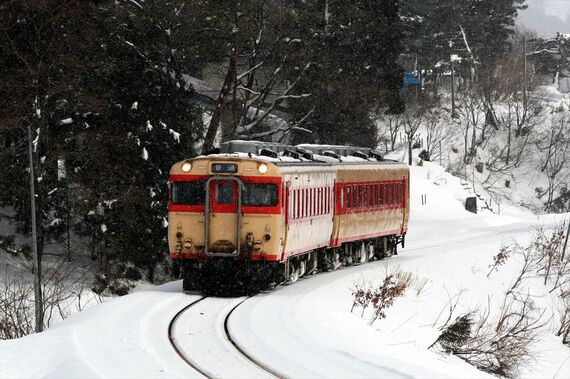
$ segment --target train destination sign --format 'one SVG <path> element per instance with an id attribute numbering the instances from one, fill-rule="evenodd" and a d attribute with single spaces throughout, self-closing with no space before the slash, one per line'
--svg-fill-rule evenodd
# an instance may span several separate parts
<path id="1" fill-rule="evenodd" d="M 216 163 L 212 164 L 211 169 L 212 173 L 219 173 L 226 174 L 237 173 L 238 169 L 238 165 L 236 164 L 222 163 Z"/>

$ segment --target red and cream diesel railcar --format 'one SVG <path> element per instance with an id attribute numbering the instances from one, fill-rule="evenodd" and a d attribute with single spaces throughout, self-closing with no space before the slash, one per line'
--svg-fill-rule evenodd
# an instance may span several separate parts
<path id="1" fill-rule="evenodd" d="M 207 285 L 229 286 L 241 282 L 251 287 L 262 288 L 289 280 L 293 281 L 308 273 L 331 270 L 345 264 L 364 262 L 374 257 L 379 258 L 396 253 L 396 245 L 404 243 L 409 213 L 409 173 L 406 165 L 383 161 L 358 160 L 331 162 L 241 154 L 213 154 L 178 162 L 171 168 L 168 235 L 171 259 L 182 268 L 185 290 L 200 288 Z"/>

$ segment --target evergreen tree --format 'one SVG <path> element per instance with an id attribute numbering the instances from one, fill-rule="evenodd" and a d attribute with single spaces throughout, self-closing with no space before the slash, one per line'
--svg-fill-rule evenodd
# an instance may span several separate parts
<path id="1" fill-rule="evenodd" d="M 103 51 L 99 45 L 100 34 L 98 11 L 93 0 L 78 6 L 75 1 L 57 0 L 47 0 L 42 2 L 30 1 L 7 2 L 0 6 L 0 61 L 1 79 L 0 94 L 1 132 L 17 145 L 15 149 L 7 151 L 0 155 L 2 179 L 0 183 L 0 204 L 14 207 L 16 211 L 15 222 L 19 232 L 28 233 L 30 229 L 30 199 L 27 169 L 28 165 L 26 129 L 29 125 L 33 131 L 34 145 L 33 157 L 36 176 L 35 190 L 37 211 L 38 251 L 40 260 L 46 244 L 59 241 L 64 231 L 70 227 L 76 215 L 70 213 L 66 203 L 68 186 L 62 175 L 65 170 L 73 142 L 84 126 L 79 120 L 91 117 L 93 109 L 100 109 L 97 98 L 91 93 L 104 85 L 104 67 L 99 66 Z"/>
<path id="2" fill-rule="evenodd" d="M 170 167 L 175 162 L 195 154 L 194 143 L 202 131 L 201 115 L 195 103 L 195 95 L 187 81 L 187 73 L 197 69 L 203 62 L 202 51 L 192 38 L 194 29 L 193 20 L 186 10 L 168 1 L 147 1 L 143 3 L 118 2 L 106 12 L 108 36 L 105 45 L 110 68 L 106 101 L 113 106 L 101 123 L 90 133 L 89 144 L 82 162 L 87 172 L 96 173 L 92 176 L 81 175 L 78 179 L 87 193 L 88 232 L 94 239 L 94 248 L 109 271 L 109 263 L 117 261 L 130 262 L 147 269 L 152 280 L 154 266 L 165 258 L 166 246 L 165 220 L 168 195 L 167 184 Z"/>
<path id="3" fill-rule="evenodd" d="M 401 0 L 406 53 L 417 54 L 420 67 L 432 70 L 437 64 L 448 62 L 451 54 L 456 54 L 466 59 L 471 58 L 466 41 L 475 59 L 479 75 L 482 82 L 492 80 L 492 74 L 497 62 L 509 48 L 509 38 L 513 32 L 515 21 L 518 11 L 526 8 L 523 0 L 503 0 L 491 1 L 469 0 Z M 462 28 L 466 37 L 460 32 Z"/>
<path id="4" fill-rule="evenodd" d="M 399 92 L 402 82 L 402 70 L 396 62 L 401 50 L 400 41 L 399 2 L 395 0 L 346 2 L 330 0 L 326 2 L 315 1 L 302 3 L 300 11 L 306 18 L 302 35 L 312 37 L 307 41 L 306 54 L 316 63 L 300 87 L 300 91 L 312 93 L 311 97 L 294 107 L 293 111 L 299 116 L 312 112 L 305 125 L 309 129 L 313 131 L 313 140 L 320 143 L 351 144 L 376 147 L 376 129 L 370 116 L 379 107 L 388 106 L 391 112 L 401 113 L 402 107 Z M 307 137 L 304 135 L 297 137 L 301 140 Z"/>

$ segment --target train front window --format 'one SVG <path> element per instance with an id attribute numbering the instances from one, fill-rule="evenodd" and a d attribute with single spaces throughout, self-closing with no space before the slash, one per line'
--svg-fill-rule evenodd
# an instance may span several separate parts
<path id="1" fill-rule="evenodd" d="M 277 184 L 253 184 L 245 183 L 244 186 L 244 190 L 242 194 L 242 205 L 247 206 L 273 206 L 277 205 L 278 201 L 278 188 Z"/>
<path id="2" fill-rule="evenodd" d="M 229 205 L 233 204 L 234 198 L 234 183 L 218 183 L 216 191 L 216 203 L 218 204 Z"/>
<path id="3" fill-rule="evenodd" d="M 204 205 L 205 201 L 205 181 L 194 181 L 192 182 L 174 182 L 172 185 L 172 204 L 195 205 Z"/>

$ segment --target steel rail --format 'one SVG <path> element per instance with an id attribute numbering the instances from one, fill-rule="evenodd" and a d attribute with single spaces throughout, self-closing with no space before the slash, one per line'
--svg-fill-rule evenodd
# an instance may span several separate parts
<path id="1" fill-rule="evenodd" d="M 242 304 L 251 297 L 247 297 L 232 308 L 225 317 L 224 322 L 224 327 L 225 335 L 227 339 L 231 344 L 240 354 L 254 365 L 262 370 L 267 372 L 273 376 L 277 378 L 286 378 L 285 376 L 277 372 L 271 368 L 261 363 L 256 359 L 245 351 L 232 337 L 229 331 L 229 321 L 230 317 L 235 310 Z"/>
<path id="2" fill-rule="evenodd" d="M 183 361 L 187 363 L 191 367 L 205 377 L 210 379 L 214 379 L 204 371 L 196 364 L 194 363 L 181 352 L 176 343 L 173 335 L 173 331 L 175 323 L 179 316 L 191 307 L 196 304 L 206 299 L 208 297 L 203 297 L 199 299 L 192 302 L 180 310 L 172 319 L 169 324 L 168 331 L 168 336 L 170 343 L 175 351 Z"/>

